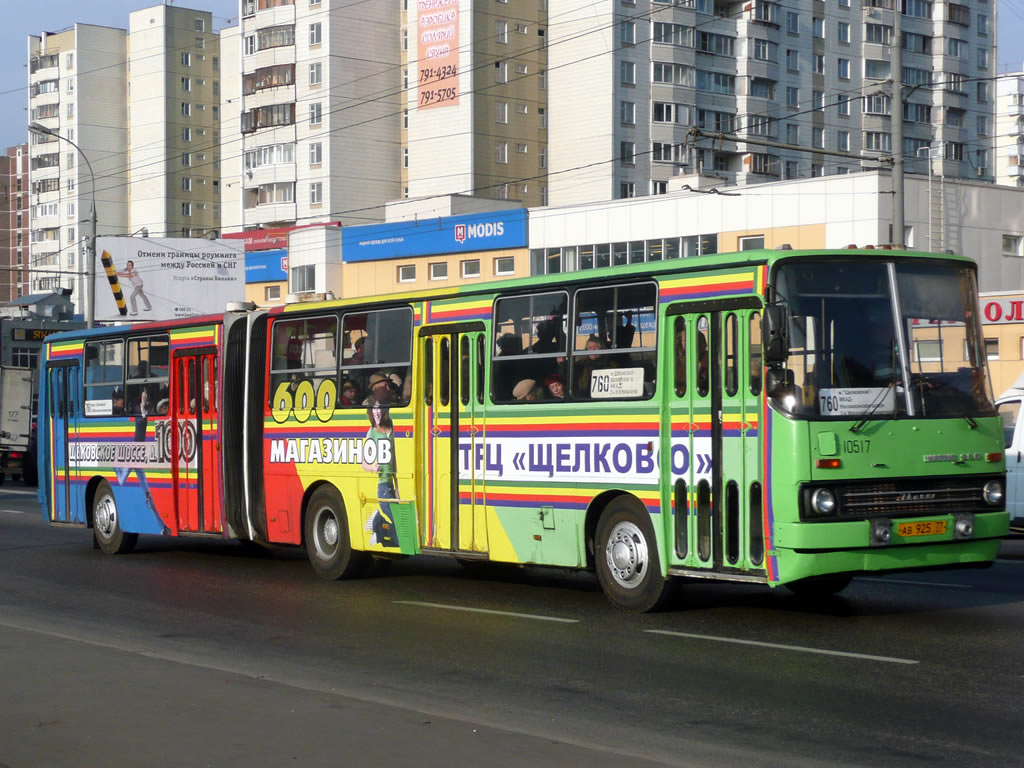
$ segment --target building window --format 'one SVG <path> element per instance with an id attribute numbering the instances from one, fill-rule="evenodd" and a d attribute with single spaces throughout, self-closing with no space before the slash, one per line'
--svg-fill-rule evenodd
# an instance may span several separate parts
<path id="1" fill-rule="evenodd" d="M 322 162 L 322 143 L 318 142 L 314 143 L 311 143 L 309 147 L 309 161 L 311 166 L 319 166 Z"/>
<path id="2" fill-rule="evenodd" d="M 635 43 L 636 33 L 636 24 L 632 21 L 623 21 L 620 25 L 620 43 L 624 45 L 632 45 Z"/>
<path id="3" fill-rule="evenodd" d="M 397 267 L 397 281 L 400 283 L 406 283 L 415 282 L 416 278 L 416 265 L 401 265 Z"/>
<path id="4" fill-rule="evenodd" d="M 619 196 L 621 199 L 632 198 L 636 196 L 635 189 L 635 182 L 622 182 L 620 185 Z"/>
<path id="5" fill-rule="evenodd" d="M 182 139 L 184 142 L 188 142 L 192 141 L 192 130 L 189 126 L 182 129 Z"/>
<path id="6" fill-rule="evenodd" d="M 539 125 L 538 127 L 543 130 L 547 130 L 547 126 L 546 109 L 543 107 L 538 107 L 537 110 Z"/>
<path id="7" fill-rule="evenodd" d="M 624 165 L 635 165 L 635 143 L 633 142 L 622 141 L 620 144 L 620 162 Z"/>
<path id="8" fill-rule="evenodd" d="M 765 239 L 763 235 L 757 235 L 753 236 L 739 237 L 739 250 L 744 251 L 762 249 L 765 247 Z"/>
<path id="9" fill-rule="evenodd" d="M 850 135 L 849 131 L 837 131 L 837 150 L 849 152 L 850 148 L 850 144 L 849 139 Z"/>
<path id="10" fill-rule="evenodd" d="M 508 122 L 508 106 L 507 102 L 496 102 L 495 117 L 496 123 L 505 124 Z"/>
<path id="11" fill-rule="evenodd" d="M 1002 237 L 1002 255 L 1010 257 L 1020 257 L 1024 256 L 1024 236 L 1016 235 L 1004 235 Z"/>
<path id="12" fill-rule="evenodd" d="M 181 187 L 182 191 L 192 191 L 192 178 L 188 176 L 183 176 L 181 179 Z"/>
<path id="13" fill-rule="evenodd" d="M 624 85 L 635 85 L 636 81 L 636 63 L 629 61 L 620 61 L 620 83 Z"/>
<path id="14" fill-rule="evenodd" d="M 409 150 L 406 146 L 403 150 L 403 168 L 409 168 Z"/>
<path id="15" fill-rule="evenodd" d="M 461 272 L 461 277 L 465 279 L 474 278 L 478 278 L 481 274 L 480 263 L 479 259 L 473 259 L 471 260 L 465 260 L 460 262 Z"/>
<path id="16" fill-rule="evenodd" d="M 191 103 L 187 102 L 181 102 L 181 112 L 182 116 L 191 116 L 192 111 L 191 107 Z"/>
<path id="17" fill-rule="evenodd" d="M 430 280 L 434 281 L 447 280 L 448 276 L 448 266 L 446 262 L 437 262 L 429 264 L 429 268 Z"/>
<path id="18" fill-rule="evenodd" d="M 547 167 L 546 158 L 546 147 L 541 147 L 538 151 L 538 169 L 544 169 Z"/>
<path id="19" fill-rule="evenodd" d="M 309 107 L 309 125 L 320 125 L 322 122 L 322 104 L 318 102 L 316 103 L 311 103 Z"/>
<path id="20" fill-rule="evenodd" d="M 190 167 L 192 164 L 192 158 L 191 153 L 182 153 L 181 158 L 181 163 L 182 167 Z"/>
<path id="21" fill-rule="evenodd" d="M 322 85 L 322 62 L 317 62 L 309 65 L 309 86 Z"/>
<path id="22" fill-rule="evenodd" d="M 813 35 L 815 38 L 824 39 L 824 18 L 813 17 L 812 24 Z"/>
<path id="23" fill-rule="evenodd" d="M 849 116 L 850 112 L 850 97 L 847 95 L 839 94 L 837 98 L 837 110 L 839 115 L 844 116 Z"/>
<path id="24" fill-rule="evenodd" d="M 824 127 L 814 127 L 812 130 L 812 143 L 815 148 L 824 148 Z"/>
<path id="25" fill-rule="evenodd" d="M 496 142 L 495 147 L 495 162 L 503 164 L 508 162 L 507 155 L 508 146 L 507 142 Z"/>
<path id="26" fill-rule="evenodd" d="M 787 106 L 795 108 L 799 106 L 799 91 L 798 87 L 786 86 L 786 98 Z"/>
<path id="27" fill-rule="evenodd" d="M 631 125 L 635 124 L 635 103 L 627 101 L 620 101 L 620 119 L 621 123 Z"/>
<path id="28" fill-rule="evenodd" d="M 265 297 L 265 301 L 280 301 L 280 286 L 275 285 L 273 286 L 266 286 L 264 290 Z"/>
<path id="29" fill-rule="evenodd" d="M 192 81 L 190 77 L 181 77 L 181 87 L 183 91 L 188 92 L 192 91 Z"/>
<path id="30" fill-rule="evenodd" d="M 850 79 L 850 59 L 840 58 L 837 61 L 837 72 L 839 79 L 847 80 Z"/>
<path id="31" fill-rule="evenodd" d="M 786 32 L 794 35 L 799 34 L 799 14 L 795 12 L 787 12 L 786 17 Z"/>
<path id="32" fill-rule="evenodd" d="M 513 274 L 515 270 L 514 257 L 498 257 L 494 259 L 493 267 L 495 276 L 508 275 Z"/>
<path id="33" fill-rule="evenodd" d="M 837 38 L 840 43 L 850 43 L 850 24 L 847 22 L 841 21 L 837 23 Z"/>
<path id="34" fill-rule="evenodd" d="M 322 24 L 319 22 L 309 25 L 309 45 L 312 46 L 320 45 L 322 41 Z"/>
<path id="35" fill-rule="evenodd" d="M 310 184 L 310 206 L 320 206 L 323 202 L 322 182 L 314 182 Z"/>
<path id="36" fill-rule="evenodd" d="M 192 214 L 192 202 L 183 202 L 181 205 L 181 215 L 184 217 L 190 217 Z"/>
<path id="37" fill-rule="evenodd" d="M 186 66 L 187 67 L 191 66 L 191 53 L 184 51 L 181 54 L 181 62 L 182 66 Z"/>
<path id="38" fill-rule="evenodd" d="M 499 20 L 495 22 L 495 42 L 502 44 L 507 44 L 508 40 L 508 23 L 505 21 Z"/>
<path id="39" fill-rule="evenodd" d="M 290 288 L 293 293 L 307 293 L 315 291 L 315 265 L 302 265 L 290 269 Z"/>

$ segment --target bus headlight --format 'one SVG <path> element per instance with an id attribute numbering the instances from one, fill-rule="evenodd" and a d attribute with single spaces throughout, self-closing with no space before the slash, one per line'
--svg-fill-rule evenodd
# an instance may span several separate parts
<path id="1" fill-rule="evenodd" d="M 1003 503 L 1004 498 L 1003 483 L 999 480 L 989 480 L 983 487 L 983 497 L 986 503 L 993 506 Z"/>
<path id="2" fill-rule="evenodd" d="M 834 495 L 828 488 L 819 488 L 812 493 L 811 500 L 811 506 L 816 513 L 824 515 L 831 515 L 836 509 L 836 500 Z"/>

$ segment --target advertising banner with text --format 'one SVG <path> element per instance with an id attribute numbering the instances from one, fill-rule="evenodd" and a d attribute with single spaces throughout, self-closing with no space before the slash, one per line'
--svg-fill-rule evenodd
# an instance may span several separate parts
<path id="1" fill-rule="evenodd" d="M 126 320 L 165 320 L 224 312 L 227 302 L 244 301 L 246 279 L 244 246 L 236 241 L 220 240 L 212 241 L 201 238 L 158 238 L 98 237 L 97 241 L 96 288 L 96 321 L 119 322 Z M 122 314 L 115 297 L 116 288 L 120 289 L 127 314 Z"/>
<path id="2" fill-rule="evenodd" d="M 418 23 L 417 32 L 417 60 L 418 108 L 422 110 L 458 104 L 459 31 L 458 26 L 459 0 L 417 0 Z"/>

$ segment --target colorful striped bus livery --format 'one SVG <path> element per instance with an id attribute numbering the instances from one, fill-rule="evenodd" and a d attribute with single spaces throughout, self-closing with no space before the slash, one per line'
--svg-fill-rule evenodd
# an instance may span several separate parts
<path id="1" fill-rule="evenodd" d="M 784 586 L 809 595 L 833 594 L 864 572 L 990 564 L 1006 532 L 1002 431 L 988 383 L 973 261 L 951 256 L 879 250 L 743 252 L 426 292 L 273 307 L 232 307 L 224 315 L 60 333 L 47 338 L 39 423 L 40 499 L 47 522 L 92 528 L 97 546 L 108 554 L 130 551 L 140 534 L 207 536 L 305 548 L 315 572 L 330 580 L 363 574 L 373 559 L 433 553 L 461 559 L 591 569 L 614 606 L 648 611 L 664 605 L 682 576 Z"/>

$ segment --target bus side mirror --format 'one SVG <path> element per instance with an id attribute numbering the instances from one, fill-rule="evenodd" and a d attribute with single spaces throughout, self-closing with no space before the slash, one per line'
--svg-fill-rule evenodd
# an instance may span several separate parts
<path id="1" fill-rule="evenodd" d="M 777 304 L 770 304 L 765 307 L 764 314 L 764 332 L 763 345 L 765 352 L 765 362 L 767 366 L 783 364 L 787 359 L 789 350 L 788 335 L 788 314 L 784 306 Z"/>

